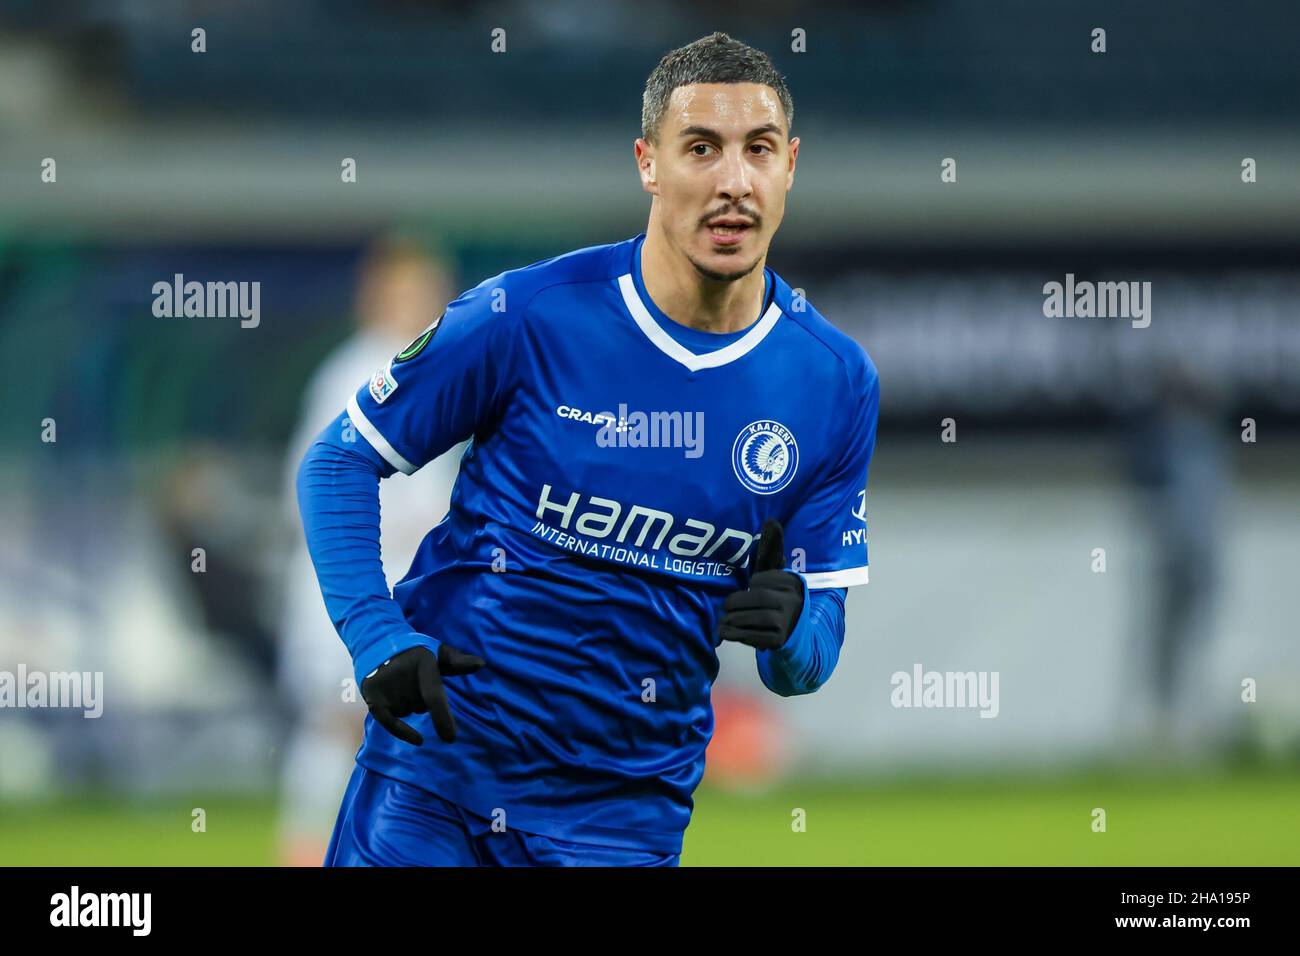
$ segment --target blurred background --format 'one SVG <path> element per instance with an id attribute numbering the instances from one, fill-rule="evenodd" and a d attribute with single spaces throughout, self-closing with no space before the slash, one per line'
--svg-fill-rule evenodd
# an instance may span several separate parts
<path id="1" fill-rule="evenodd" d="M 504 269 L 643 232 L 649 207 L 632 160 L 645 78 L 663 53 L 719 28 L 770 53 L 794 94 L 800 166 L 768 264 L 871 352 L 882 380 L 879 434 L 867 499 L 872 583 L 849 592 L 846 642 L 836 676 L 815 696 L 781 700 L 760 687 L 751 652 L 727 646 L 715 695 L 718 728 L 682 860 L 688 864 L 1300 864 L 1300 588 L 1300 55 L 1300 11 L 1284 0 L 1059 3 L 896 0 L 799 8 L 775 3 L 173 2 L 0 0 L 0 342 L 7 409 L 0 427 L 0 672 L 101 672 L 103 713 L 0 705 L 0 863 L 319 864 L 358 741 L 364 706 L 347 692 L 348 661 L 315 590 L 289 483 L 305 446 L 359 384 L 463 290 Z M 391 582 L 444 509 L 459 458 L 454 451 L 413 477 L 384 482 L 384 558 Z M 1150 321 L 1044 316 L 1044 284 L 1075 281 L 1151 282 Z M 185 281 L 260 282 L 259 319 L 157 317 L 154 284 Z M 998 710 L 895 707 L 896 673 L 997 672 Z"/>

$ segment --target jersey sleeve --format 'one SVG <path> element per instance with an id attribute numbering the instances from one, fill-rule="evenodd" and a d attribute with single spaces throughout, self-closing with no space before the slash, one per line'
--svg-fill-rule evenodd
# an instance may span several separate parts
<path id="1" fill-rule="evenodd" d="M 499 420 L 510 390 L 514 321 L 510 312 L 496 306 L 497 301 L 505 301 L 499 278 L 486 280 L 448 305 L 444 313 L 364 384 L 348 401 L 347 413 L 359 433 L 392 468 L 409 475 L 460 442 L 491 430 Z"/>
<path id="2" fill-rule="evenodd" d="M 839 453 L 828 468 L 820 473 L 818 482 L 803 499 L 786 527 L 785 536 L 794 569 L 802 573 L 810 589 L 844 588 L 868 582 L 866 495 L 869 467 L 875 445 L 879 402 L 879 381 L 874 364 L 863 352 L 863 364 L 849 375 L 850 392 L 845 404 L 851 410 L 846 416 L 847 427 L 839 433 Z"/>
<path id="3" fill-rule="evenodd" d="M 804 604 L 796 627 L 782 647 L 756 651 L 756 663 L 761 680 L 770 691 L 786 697 L 813 693 L 830 678 L 838 661 L 845 633 L 845 589 L 837 588 L 815 591 L 805 589 Z"/>

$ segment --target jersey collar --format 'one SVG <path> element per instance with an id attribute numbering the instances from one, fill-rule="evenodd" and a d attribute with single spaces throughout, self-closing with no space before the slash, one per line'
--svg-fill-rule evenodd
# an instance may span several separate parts
<path id="1" fill-rule="evenodd" d="M 642 278 L 639 274 L 639 253 L 644 234 L 633 243 L 629 272 L 619 277 L 618 283 L 626 307 L 633 320 L 650 341 L 661 351 L 691 371 L 722 366 L 737 360 L 756 347 L 774 326 L 782 313 L 774 294 L 771 303 L 759 320 L 740 338 L 721 348 L 701 354 L 693 352 L 670 336 L 652 314 L 659 312 L 645 291 Z"/>

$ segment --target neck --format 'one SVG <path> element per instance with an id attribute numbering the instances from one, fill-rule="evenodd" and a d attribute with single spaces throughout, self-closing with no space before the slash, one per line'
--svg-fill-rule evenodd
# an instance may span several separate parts
<path id="1" fill-rule="evenodd" d="M 658 307 L 672 320 L 682 325 L 714 333 L 735 332 L 750 325 L 759 317 L 765 289 L 765 254 L 748 274 L 736 280 L 724 281 L 702 275 L 682 250 L 674 244 L 652 215 L 641 250 L 642 279 L 648 293 Z M 747 266 L 738 260 L 736 268 Z"/>

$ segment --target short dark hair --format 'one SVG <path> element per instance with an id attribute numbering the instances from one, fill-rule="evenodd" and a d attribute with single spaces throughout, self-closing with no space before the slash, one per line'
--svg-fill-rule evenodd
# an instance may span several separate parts
<path id="1" fill-rule="evenodd" d="M 793 100 L 784 79 L 776 69 L 767 54 L 731 37 L 723 32 L 715 32 L 666 54 L 649 75 L 643 95 L 642 120 L 642 137 L 648 142 L 657 144 L 658 132 L 671 95 L 677 87 L 694 84 L 721 83 L 755 83 L 772 87 L 782 104 L 788 128 L 793 126 Z"/>

